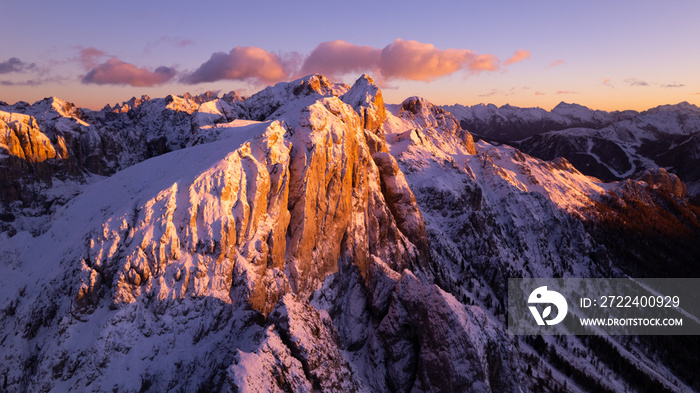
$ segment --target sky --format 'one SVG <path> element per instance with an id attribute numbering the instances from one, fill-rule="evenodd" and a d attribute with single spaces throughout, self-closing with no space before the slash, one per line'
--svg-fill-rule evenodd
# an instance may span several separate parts
<path id="1" fill-rule="evenodd" d="M 550 109 L 562 101 L 604 110 L 643 110 L 660 105 L 686 101 L 700 106 L 700 1 L 692 0 L 649 1 L 645 0 L 567 0 L 415 1 L 212 1 L 131 1 L 110 2 L 77 0 L 67 2 L 0 0 L 3 17 L 0 29 L 0 100 L 11 104 L 18 101 L 33 102 L 52 95 L 94 110 L 146 94 L 156 98 L 173 94 L 235 91 L 248 96 L 270 85 L 318 72 L 337 82 L 351 83 L 366 72 L 380 85 L 387 103 L 399 103 L 409 96 L 421 96 L 438 105 L 491 103 Z"/>

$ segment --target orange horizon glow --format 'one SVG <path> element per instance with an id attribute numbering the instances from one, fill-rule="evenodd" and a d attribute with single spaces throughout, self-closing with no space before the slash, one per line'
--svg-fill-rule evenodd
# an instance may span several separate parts
<path id="1" fill-rule="evenodd" d="M 386 104 L 399 104 L 404 100 L 412 96 L 420 96 L 436 105 L 452 105 L 457 104 L 468 106 L 483 104 L 492 104 L 498 106 L 508 105 L 525 108 L 537 107 L 550 111 L 561 102 L 580 104 L 593 110 L 600 110 L 608 112 L 630 110 L 641 112 L 662 105 L 675 105 L 684 101 L 700 107 L 700 93 L 689 92 L 679 96 L 671 92 L 652 94 L 645 94 L 632 90 L 624 93 L 618 92 L 619 88 L 600 90 L 596 94 L 583 91 L 576 94 L 557 94 L 558 90 L 531 88 L 525 89 L 521 88 L 515 93 L 503 91 L 503 96 L 495 95 L 480 97 L 476 91 L 466 93 L 458 89 L 433 89 L 430 83 L 415 82 L 407 89 L 397 89 L 390 83 L 386 86 L 380 86 Z M 53 96 L 90 110 L 100 110 L 107 104 L 112 105 L 126 101 L 133 97 L 148 95 L 152 98 L 163 98 L 169 95 L 183 95 L 188 92 L 195 96 L 210 91 L 218 91 L 220 96 L 230 91 L 235 91 L 242 96 L 249 96 L 263 89 L 264 86 L 228 82 L 224 83 L 206 83 L 202 86 L 161 86 L 149 88 L 117 87 L 107 88 L 100 86 L 80 86 L 76 89 L 64 90 L 57 94 L 44 94 L 35 87 L 24 88 L 27 99 L 10 101 L 1 96 L 0 100 L 12 105 L 18 101 L 25 101 L 31 104 L 42 99 Z M 341 81 L 351 84 L 355 81 L 353 77 L 348 77 Z"/>

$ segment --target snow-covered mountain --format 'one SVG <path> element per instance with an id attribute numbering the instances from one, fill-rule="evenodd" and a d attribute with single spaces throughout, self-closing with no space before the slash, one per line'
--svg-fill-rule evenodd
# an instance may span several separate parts
<path id="1" fill-rule="evenodd" d="M 646 170 L 664 168 L 680 177 L 688 186 L 690 194 L 695 198 L 700 197 L 700 171 L 695 163 L 700 159 L 700 108 L 684 102 L 676 105 L 664 105 L 640 113 L 632 111 L 614 112 L 594 111 L 580 105 L 561 103 L 550 112 L 537 108 L 519 108 L 506 105 L 501 107 L 480 105 L 469 107 L 458 105 L 443 107 L 458 118 L 462 127 L 487 140 L 510 144 L 531 155 L 547 160 L 565 156 L 582 173 L 607 181 L 620 180 L 638 176 Z"/>
<path id="2" fill-rule="evenodd" d="M 637 180 L 606 183 L 584 175 L 565 159 L 542 161 L 511 147 L 476 142 L 453 115 L 416 96 L 398 105 L 385 105 L 380 91 L 369 76 L 361 76 L 353 86 L 332 83 L 319 74 L 275 85 L 247 98 L 234 94 L 135 99 L 91 113 L 54 98 L 0 107 L 1 224 L 0 241 L 0 385 L 3 391 L 224 391 L 239 392 L 286 391 L 371 392 L 470 391 L 699 391 L 697 339 L 690 337 L 514 337 L 506 331 L 504 311 L 507 278 L 541 276 L 597 277 L 610 276 L 698 276 L 699 210 L 688 201 L 685 183 L 663 169 L 648 170 Z"/>
<path id="3" fill-rule="evenodd" d="M 442 107 L 458 119 L 463 128 L 481 137 L 496 141 L 515 141 L 546 132 L 578 127 L 598 129 L 615 122 L 631 118 L 639 114 L 635 111 L 613 112 L 595 111 L 580 105 L 562 102 L 550 111 L 539 108 L 523 108 L 506 105 L 499 107 L 492 104 L 482 104 L 471 106 L 466 106 L 457 104 Z"/>

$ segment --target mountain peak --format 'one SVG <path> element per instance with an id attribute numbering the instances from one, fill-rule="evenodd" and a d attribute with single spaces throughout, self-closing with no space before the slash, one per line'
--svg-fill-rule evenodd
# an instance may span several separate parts
<path id="1" fill-rule="evenodd" d="M 296 102 L 301 99 L 310 104 L 312 100 L 323 97 L 339 96 L 347 92 L 350 87 L 345 84 L 335 83 L 330 82 L 326 77 L 320 74 L 311 74 L 290 82 L 280 82 L 254 94 L 246 100 L 251 108 L 250 117 L 254 120 L 265 120 L 283 106 L 288 108 Z"/>
<path id="2" fill-rule="evenodd" d="M 340 96 L 342 101 L 352 106 L 362 119 L 363 124 L 363 128 L 374 130 L 378 130 L 386 118 L 385 108 L 382 94 L 380 89 L 369 75 L 363 74 L 344 95 Z"/>
<path id="3" fill-rule="evenodd" d="M 356 84 L 361 82 L 362 81 L 368 84 L 376 85 L 373 79 L 370 75 L 365 73 L 366 74 L 363 74 L 356 80 Z"/>
<path id="4" fill-rule="evenodd" d="M 328 95 L 328 93 L 332 91 L 333 85 L 326 77 L 317 73 L 315 74 L 311 74 L 288 83 L 289 86 L 293 86 L 293 94 L 297 96 L 304 95 L 309 95 L 315 93 L 322 95 Z"/>
<path id="5" fill-rule="evenodd" d="M 85 116 L 81 109 L 80 109 L 72 103 L 53 96 L 51 97 L 47 97 L 34 103 L 30 106 L 27 106 L 15 104 L 15 109 L 24 113 L 32 116 L 39 120 L 43 120 L 46 121 L 56 119 L 57 117 L 70 118 L 74 119 L 84 125 L 87 124 L 83 122 Z"/>
<path id="6" fill-rule="evenodd" d="M 221 99 L 226 102 L 231 103 L 243 101 L 245 100 L 245 98 L 240 96 L 239 94 L 234 91 L 231 91 L 231 92 L 224 94 Z"/>
<path id="7" fill-rule="evenodd" d="M 134 109 L 146 102 L 151 100 L 150 96 L 146 94 L 141 96 L 139 99 L 134 96 L 130 99 L 121 103 L 122 104 L 116 103 L 113 107 L 108 105 L 102 110 L 117 112 L 115 113 L 125 113 L 130 109 Z"/>
<path id="8" fill-rule="evenodd" d="M 692 115 L 700 115 L 700 109 L 698 106 L 691 104 L 686 101 L 684 101 L 677 104 L 661 105 L 643 112 L 643 114 L 651 114 L 665 112 L 675 112 L 683 114 Z"/>
<path id="9" fill-rule="evenodd" d="M 202 103 L 214 100 L 219 98 L 217 92 L 215 91 L 206 91 L 206 92 L 199 95 L 198 94 L 197 98 L 202 101 L 199 103 Z"/>
<path id="10" fill-rule="evenodd" d="M 401 105 L 402 109 L 412 113 L 417 114 L 421 113 L 425 111 L 430 111 L 435 106 L 424 98 L 416 96 L 412 96 L 404 100 Z"/>
<path id="11" fill-rule="evenodd" d="M 560 102 L 560 103 L 555 106 L 552 110 L 552 112 L 558 111 L 557 112 L 566 110 L 567 111 L 576 110 L 580 110 L 591 111 L 591 109 L 585 106 L 579 104 L 573 103 L 567 103 L 563 101 Z"/>

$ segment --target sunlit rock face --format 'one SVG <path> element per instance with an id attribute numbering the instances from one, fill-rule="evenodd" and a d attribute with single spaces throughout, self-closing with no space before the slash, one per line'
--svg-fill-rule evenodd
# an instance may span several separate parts
<path id="1" fill-rule="evenodd" d="M 54 173 L 41 163 L 65 154 L 65 143 L 59 145 L 58 152 L 47 136 L 42 133 L 35 119 L 31 116 L 14 113 L 0 112 L 0 148 L 2 153 L 0 160 L 3 169 L 0 178 L 0 183 L 3 188 L 2 199 L 6 204 L 22 198 L 26 198 L 22 181 L 34 173 L 37 179 L 50 179 Z"/>
<path id="2" fill-rule="evenodd" d="M 341 256 L 367 276 L 372 254 L 400 272 L 418 258 L 418 251 L 397 226 L 394 216 L 382 193 L 381 177 L 367 146 L 357 113 L 336 97 L 327 97 L 303 109 L 292 123 L 270 122 L 265 131 L 225 157 L 223 161 L 192 179 L 184 179 L 159 192 L 156 197 L 104 225 L 90 243 L 90 252 L 83 268 L 85 275 L 78 297 L 79 304 L 84 305 L 84 298 L 96 302 L 95 294 L 104 280 L 112 283 L 114 304 L 130 303 L 143 294 L 155 295 L 158 300 L 181 299 L 187 295 L 216 297 L 225 301 L 231 298 L 267 314 L 283 294 L 292 290 L 307 295 L 319 288 L 327 275 L 336 272 Z M 402 177 L 394 181 L 401 172 L 395 167 L 386 176 L 392 206 L 412 212 L 400 216 L 402 223 L 412 218 L 416 222 L 404 225 L 412 237 L 426 246 L 424 228 L 413 196 Z M 119 261 L 120 266 L 111 266 L 112 261 Z M 400 205 L 395 200 L 405 198 Z"/>
<path id="3" fill-rule="evenodd" d="M 113 289 L 112 300 L 114 305 L 133 302 L 141 295 L 153 296 L 160 301 L 182 299 L 188 295 L 198 297 L 210 296 L 228 302 L 233 298 L 261 310 L 270 309 L 289 285 L 283 275 L 285 242 L 289 213 L 286 208 L 289 179 L 289 153 L 291 146 L 283 137 L 285 130 L 278 121 L 258 127 L 260 133 L 213 165 L 192 178 L 184 178 L 159 192 L 155 197 L 107 221 L 89 240 L 89 252 L 83 266 L 85 276 L 77 299 L 80 306 L 84 295 L 95 304 L 95 297 L 90 295 L 100 290 L 99 282 L 104 281 Z M 103 280 L 90 280 L 95 274 Z M 241 285 L 232 286 L 234 281 Z"/>
<path id="4" fill-rule="evenodd" d="M 683 235 L 663 239 L 677 246 L 686 242 L 687 254 L 654 254 L 676 262 L 662 265 L 683 273 L 693 250 L 685 236 L 699 233 L 697 215 L 679 178 L 662 170 L 646 172 L 639 179 L 607 184 L 583 175 L 567 160 L 542 161 L 512 148 L 475 141 L 454 116 L 422 98 L 412 97 L 397 105 L 386 104 L 370 76 L 362 75 L 352 86 L 334 83 L 317 74 L 267 88 L 247 98 L 231 93 L 219 98 L 213 94 L 134 99 L 97 112 L 81 111 L 58 99 L 2 107 L 2 164 L 9 156 L 35 174 L 43 162 L 47 172 L 38 177 L 14 179 L 52 205 L 32 212 L 21 206 L 23 192 L 4 188 L 0 231 L 0 336 L 4 358 L 0 363 L 1 391 L 316 391 L 333 392 L 538 391 L 576 386 L 581 390 L 614 390 L 618 386 L 694 387 L 664 354 L 645 351 L 656 343 L 625 342 L 631 349 L 604 357 L 592 350 L 603 343 L 567 338 L 524 339 L 507 334 L 504 311 L 507 278 L 522 276 L 602 276 L 626 274 L 632 266 L 615 253 L 614 239 L 638 240 L 635 250 L 654 245 L 654 232 L 631 232 L 636 210 L 658 219 Z M 635 367 L 634 380 L 614 367 Z M 635 272 L 653 272 L 653 266 L 640 263 Z M 666 369 L 648 369 L 660 361 Z"/>

